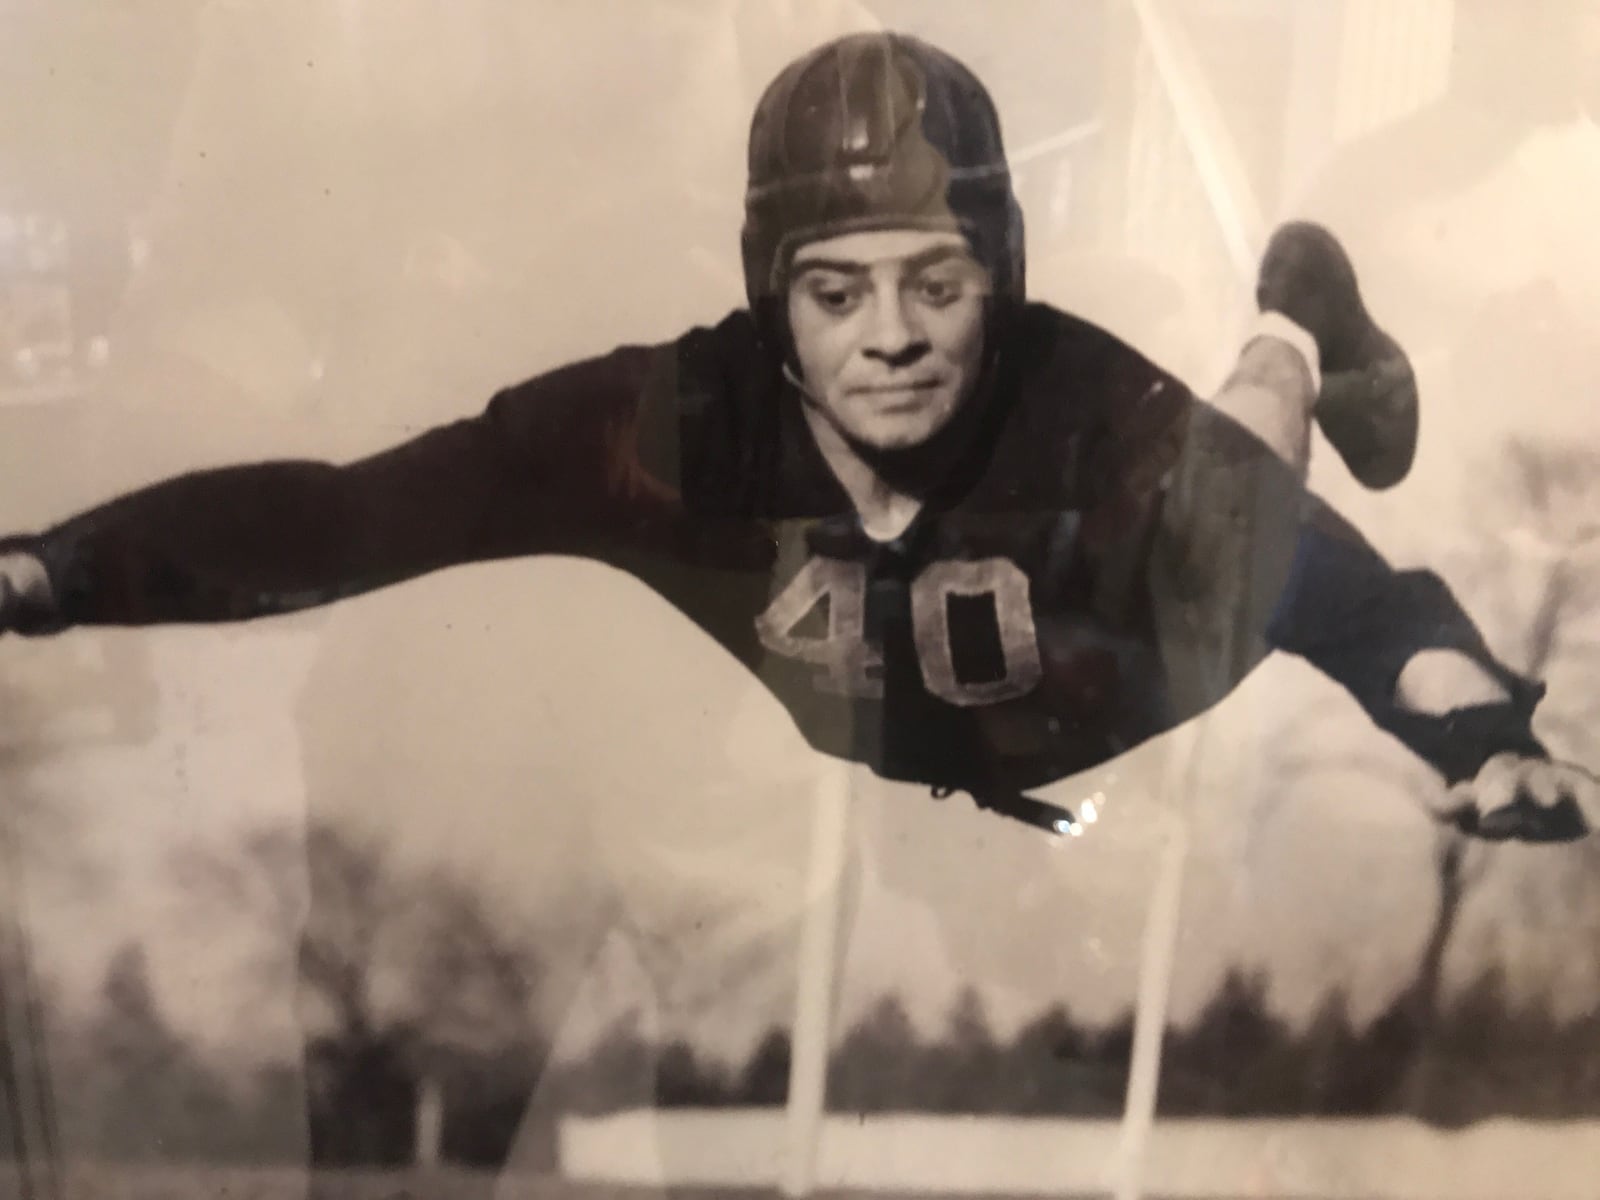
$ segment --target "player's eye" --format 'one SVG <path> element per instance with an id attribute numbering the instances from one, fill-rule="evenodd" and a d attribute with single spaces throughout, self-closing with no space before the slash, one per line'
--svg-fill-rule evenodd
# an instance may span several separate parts
<path id="1" fill-rule="evenodd" d="M 960 274 L 953 273 L 920 276 L 915 284 L 916 295 L 921 302 L 935 308 L 947 307 L 962 298 L 966 291 L 966 279 Z"/>
<path id="2" fill-rule="evenodd" d="M 843 276 L 815 273 L 805 281 L 805 290 L 808 297 L 828 314 L 838 316 L 846 315 L 858 308 L 865 289 L 858 281 Z"/>

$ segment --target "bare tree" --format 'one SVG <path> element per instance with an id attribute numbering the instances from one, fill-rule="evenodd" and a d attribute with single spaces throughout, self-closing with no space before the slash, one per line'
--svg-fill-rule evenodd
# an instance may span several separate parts
<path id="1" fill-rule="evenodd" d="M 146 650 L 137 639 L 102 635 L 55 643 L 6 641 L 0 689 L 0 1154 L 16 1160 L 23 1197 L 54 1195 L 60 1184 L 54 1173 L 63 1148 L 56 1108 L 59 1064 L 52 1060 L 49 1031 L 52 1009 L 48 967 L 36 943 L 29 903 L 35 881 L 79 866 L 72 802 L 62 803 L 61 791 L 38 788 L 36 772 L 63 754 L 87 747 L 140 741 L 149 735 L 155 707 L 153 679 Z"/>
<path id="2" fill-rule="evenodd" d="M 0 680 L 0 1159 L 15 1162 L 17 1185 L 24 1200 L 57 1195 L 60 1186 L 56 1171 L 62 1153 L 48 1050 L 47 987 L 40 970 L 28 910 L 28 867 L 40 844 L 58 841 L 62 824 L 33 788 L 29 770 L 41 759 L 42 709 L 31 692 L 7 678 Z"/>
<path id="3" fill-rule="evenodd" d="M 314 1156 L 324 1161 L 381 1162 L 407 1154 L 428 1164 L 438 1159 L 443 1088 L 462 1062 L 527 1061 L 539 1051 L 531 1009 L 539 979 L 539 956 L 529 937 L 471 883 L 445 871 L 407 867 L 380 839 L 317 823 L 304 834 L 277 828 L 252 834 L 243 848 L 243 864 L 191 851 L 181 862 L 188 883 L 232 904 L 246 907 L 286 940 L 296 941 L 300 1008 L 305 1035 Z"/>

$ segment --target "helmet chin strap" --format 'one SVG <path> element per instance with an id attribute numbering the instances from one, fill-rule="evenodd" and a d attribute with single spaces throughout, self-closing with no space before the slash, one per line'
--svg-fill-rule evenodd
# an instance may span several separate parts
<path id="1" fill-rule="evenodd" d="M 785 361 L 782 366 L 782 373 L 785 379 L 803 396 L 814 403 L 818 401 L 818 397 L 809 388 L 799 376 L 790 363 Z"/>

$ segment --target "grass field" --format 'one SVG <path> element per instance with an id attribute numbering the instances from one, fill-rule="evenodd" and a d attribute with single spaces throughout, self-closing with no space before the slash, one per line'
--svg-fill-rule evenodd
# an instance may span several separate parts
<path id="1" fill-rule="evenodd" d="M 603 1200 L 649 1200 L 663 1196 L 662 1189 L 581 1183 L 546 1175 L 499 1181 L 491 1173 L 450 1170 L 426 1173 L 411 1171 L 387 1172 L 345 1171 L 316 1172 L 308 1194 L 304 1172 L 282 1169 L 106 1167 L 95 1168 L 73 1167 L 61 1173 L 58 1192 L 47 1177 L 37 1181 L 31 1194 L 15 1170 L 0 1167 L 0 1200 L 436 1200 Z M 685 1200 L 777 1200 L 777 1189 L 732 1189 L 678 1188 L 670 1195 Z M 856 1200 L 876 1193 L 860 1192 L 817 1192 L 818 1200 Z M 897 1200 L 918 1200 L 908 1193 L 895 1193 Z M 985 1196 L 984 1200 L 1005 1200 L 1009 1198 Z M 1057 1195 L 1050 1200 L 1074 1200 Z"/>
<path id="2" fill-rule="evenodd" d="M 530 1176 L 512 1184 L 485 1173 L 459 1171 L 419 1172 L 318 1172 L 307 1192 L 304 1173 L 275 1170 L 111 1168 L 68 1172 L 58 1191 L 48 1190 L 48 1180 L 28 1193 L 12 1170 L 0 1166 L 0 1200 L 660 1200 L 665 1194 L 676 1200 L 782 1200 L 775 1189 L 654 1188 L 581 1183 L 554 1176 Z M 816 1200 L 966 1200 L 951 1193 L 873 1192 L 852 1190 L 815 1192 Z M 1047 1200 L 1041 1197 L 984 1195 L 981 1200 Z M 1048 1200 L 1103 1200 L 1100 1196 L 1071 1196 L 1052 1194 Z"/>

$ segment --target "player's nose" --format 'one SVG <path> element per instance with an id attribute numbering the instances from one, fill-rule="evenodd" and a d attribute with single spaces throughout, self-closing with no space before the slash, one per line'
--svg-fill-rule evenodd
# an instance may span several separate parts
<path id="1" fill-rule="evenodd" d="M 875 297 L 873 319 L 869 330 L 866 353 L 870 356 L 893 365 L 914 361 L 928 348 L 925 333 L 919 326 L 912 308 L 898 289 Z"/>

